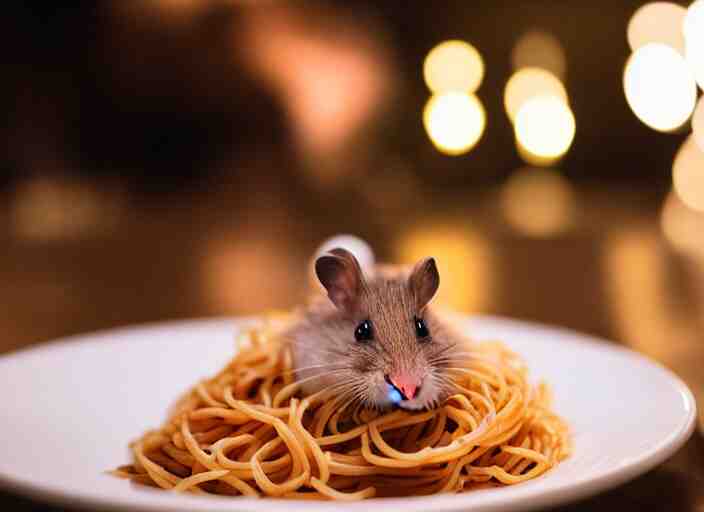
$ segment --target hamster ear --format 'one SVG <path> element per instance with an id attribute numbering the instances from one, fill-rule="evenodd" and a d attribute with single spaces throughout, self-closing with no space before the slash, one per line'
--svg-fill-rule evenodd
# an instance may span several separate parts
<path id="1" fill-rule="evenodd" d="M 363 283 L 362 271 L 354 255 L 345 249 L 335 248 L 317 259 L 315 263 L 315 270 L 318 278 L 327 291 L 328 296 L 338 309 L 346 311 L 353 311 L 358 305 Z"/>
<path id="2" fill-rule="evenodd" d="M 440 280 L 439 275 L 434 258 L 430 257 L 423 259 L 416 263 L 411 272 L 409 279 L 410 288 L 415 298 L 417 311 L 421 311 L 432 299 L 438 290 Z"/>

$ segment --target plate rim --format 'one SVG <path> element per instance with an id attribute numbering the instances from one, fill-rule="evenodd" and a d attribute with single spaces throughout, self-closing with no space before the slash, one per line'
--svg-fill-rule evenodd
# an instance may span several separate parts
<path id="1" fill-rule="evenodd" d="M 513 510 L 531 510 L 573 502 L 619 486 L 654 468 L 669 458 L 688 441 L 695 429 L 697 420 L 697 406 L 693 393 L 682 379 L 662 363 L 630 348 L 590 334 L 566 327 L 497 315 L 452 313 L 461 322 L 469 326 L 476 322 L 523 330 L 550 332 L 570 337 L 569 343 L 618 352 L 641 361 L 663 373 L 681 396 L 688 414 L 678 429 L 674 429 L 658 443 L 631 459 L 627 465 L 610 469 L 585 481 L 578 479 L 538 492 L 533 489 L 516 499 L 516 505 L 493 501 L 481 506 L 481 510 L 504 510 L 507 505 Z M 132 497 L 118 496 L 105 497 L 88 495 L 45 484 L 37 483 L 0 471 L 0 489 L 19 495 L 27 499 L 80 509 L 97 508 L 112 510 L 141 510 L 147 512 L 161 512 L 171 507 L 175 510 L 219 510 L 225 507 L 212 507 L 213 499 L 229 503 L 231 510 L 264 510 L 281 499 L 261 498 L 237 498 L 236 508 L 230 498 L 182 496 L 178 500 L 184 505 L 174 508 L 170 495 L 160 490 L 144 489 L 145 495 L 150 494 L 150 500 L 136 500 Z M 95 338 L 126 336 L 150 330 L 224 327 L 230 325 L 234 328 L 259 320 L 262 316 L 217 316 L 138 323 L 65 336 L 24 347 L 0 354 L 0 363 L 29 356 L 37 352 L 50 352 L 72 346 L 95 343 Z M 370 506 L 393 509 L 402 505 L 406 512 L 423 511 L 433 507 L 433 501 L 446 501 L 447 495 L 433 495 L 413 498 L 374 498 L 360 502 L 345 503 L 345 508 L 362 510 Z M 287 511 L 328 510 L 331 503 L 339 506 L 340 502 L 285 500 Z M 437 510 L 459 510 L 462 506 L 461 501 L 457 506 L 439 505 Z M 501 489 L 484 491 L 493 494 Z"/>

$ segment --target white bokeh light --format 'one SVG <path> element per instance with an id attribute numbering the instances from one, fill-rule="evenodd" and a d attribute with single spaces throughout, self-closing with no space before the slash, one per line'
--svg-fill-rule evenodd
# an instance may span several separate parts
<path id="1" fill-rule="evenodd" d="M 687 10 L 683 25 L 683 30 L 685 42 L 685 55 L 697 82 L 702 89 L 704 89 L 704 0 L 697 0 L 691 4 Z"/>
<path id="2" fill-rule="evenodd" d="M 438 150 L 449 155 L 458 155 L 469 151 L 480 139 L 486 125 L 486 116 L 484 108 L 478 98 L 474 95 L 456 92 L 450 92 L 432 96 L 426 105 L 423 114 L 423 122 L 429 137 Z"/>
<path id="3" fill-rule="evenodd" d="M 658 43 L 651 43 L 637 49 L 629 59 L 624 72 L 624 87 L 627 100 L 631 108 L 640 120 L 652 128 L 661 131 L 672 131 L 683 125 L 690 118 L 695 105 L 697 92 L 694 78 L 683 56 L 671 47 Z"/>
<path id="4" fill-rule="evenodd" d="M 535 163 L 539 163 L 540 159 L 553 160 L 562 156 L 569 148 L 574 138 L 576 126 L 574 117 L 569 107 L 561 98 L 553 96 L 539 96 L 529 100 L 521 106 L 516 115 L 514 127 L 516 139 L 522 149 L 537 158 Z"/>

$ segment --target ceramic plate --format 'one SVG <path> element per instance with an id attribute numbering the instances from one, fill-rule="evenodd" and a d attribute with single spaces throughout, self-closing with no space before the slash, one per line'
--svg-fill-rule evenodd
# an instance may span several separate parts
<path id="1" fill-rule="evenodd" d="M 441 511 L 460 510 L 487 511 L 536 509 L 576 500 L 620 484 L 664 461 L 688 439 L 693 429 L 696 415 L 694 398 L 683 382 L 669 371 L 632 351 L 574 332 L 504 319 L 484 317 L 466 320 L 467 330 L 476 339 L 501 339 L 527 359 L 533 378 L 547 379 L 554 391 L 556 410 L 570 423 L 574 434 L 574 453 L 570 458 L 538 479 L 510 487 L 427 497 L 377 499 L 358 503 L 311 502 L 181 495 L 139 487 L 104 472 L 129 461 L 127 443 L 163 421 L 167 407 L 189 386 L 220 369 L 234 354 L 233 335 L 244 320 L 206 320 L 121 329 L 67 339 L 0 357 L 2 408 L 0 414 L 0 485 L 12 491 L 65 506 L 152 511 L 364 511 L 368 510 Z"/>

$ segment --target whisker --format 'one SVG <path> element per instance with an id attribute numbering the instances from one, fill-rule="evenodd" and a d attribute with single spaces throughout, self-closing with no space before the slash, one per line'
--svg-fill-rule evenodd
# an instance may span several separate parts
<path id="1" fill-rule="evenodd" d="M 457 346 L 457 342 L 455 342 L 445 346 L 433 353 L 433 356 L 437 356 L 445 353 L 453 349 Z"/>
<path id="2" fill-rule="evenodd" d="M 333 356 L 346 356 L 347 354 L 346 352 L 333 346 L 333 347 L 322 345 L 316 345 L 314 349 L 317 353 L 325 354 Z"/>
<path id="3" fill-rule="evenodd" d="M 356 377 L 352 377 L 337 383 L 333 388 L 340 391 L 340 395 L 335 399 L 338 401 L 353 395 L 357 396 L 361 396 L 364 391 L 366 391 L 366 382 L 363 380 Z"/>
<path id="4" fill-rule="evenodd" d="M 345 368 L 346 369 L 341 369 L 333 370 L 326 372 L 307 377 L 302 379 L 295 381 L 300 384 L 316 379 L 332 375 L 336 375 L 343 374 L 349 370 Z"/>
<path id="5" fill-rule="evenodd" d="M 450 393 L 458 389 L 458 385 L 455 381 L 448 377 L 439 373 L 433 372 L 431 375 L 431 377 L 437 386 L 440 390 L 441 394 Z"/>
<path id="6" fill-rule="evenodd" d="M 437 380 L 438 384 L 444 391 L 450 393 L 459 390 L 459 383 L 453 379 L 449 377 L 445 376 L 438 376 Z"/>
<path id="7" fill-rule="evenodd" d="M 337 367 L 341 368 L 345 367 L 339 364 L 341 363 L 330 363 L 328 364 L 312 365 L 310 366 L 282 371 L 279 375 L 289 374 L 293 374 L 313 369 L 326 368 L 330 368 Z"/>
<path id="8" fill-rule="evenodd" d="M 480 359 L 483 357 L 479 354 L 474 352 L 456 352 L 452 353 L 446 353 L 429 357 L 427 361 L 439 361 L 452 360 L 463 361 L 469 359 Z"/>

